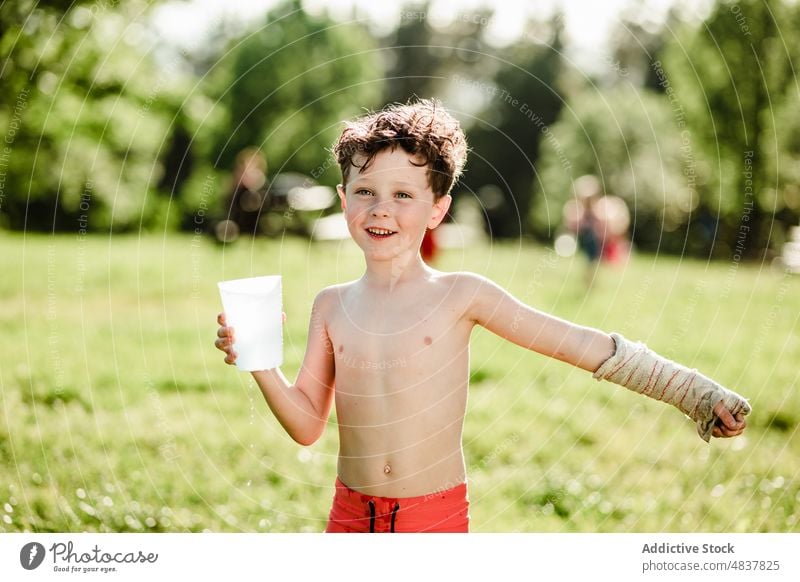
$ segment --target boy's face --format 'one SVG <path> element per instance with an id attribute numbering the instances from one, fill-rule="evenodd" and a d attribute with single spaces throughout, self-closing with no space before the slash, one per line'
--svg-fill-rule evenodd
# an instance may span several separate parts
<path id="1" fill-rule="evenodd" d="M 416 159 L 401 148 L 380 151 L 366 170 L 352 166 L 346 186 L 339 185 L 338 190 L 350 233 L 368 259 L 387 260 L 418 253 L 426 228 L 436 228 L 444 218 L 451 203 L 451 197 L 447 195 L 436 201 L 427 179 L 428 167 L 411 164 Z M 361 164 L 364 159 L 355 159 L 356 163 Z"/>

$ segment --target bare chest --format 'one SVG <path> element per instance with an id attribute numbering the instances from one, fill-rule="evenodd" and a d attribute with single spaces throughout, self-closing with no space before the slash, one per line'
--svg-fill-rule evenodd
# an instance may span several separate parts
<path id="1" fill-rule="evenodd" d="M 461 319 L 457 310 L 447 304 L 426 301 L 389 304 L 370 300 L 342 311 L 329 325 L 328 331 L 334 353 L 337 382 L 359 379 L 358 385 L 378 390 L 382 387 L 399 387 L 403 385 L 416 385 L 434 376 L 449 363 L 466 353 L 469 336 L 469 327 Z"/>

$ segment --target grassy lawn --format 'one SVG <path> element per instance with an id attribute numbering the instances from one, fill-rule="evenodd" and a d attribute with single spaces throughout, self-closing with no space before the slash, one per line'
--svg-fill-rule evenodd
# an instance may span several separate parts
<path id="1" fill-rule="evenodd" d="M 225 365 L 213 344 L 220 304 L 215 281 L 264 274 L 284 275 L 285 373 L 293 379 L 302 358 L 311 303 L 320 287 L 360 276 L 361 254 L 351 243 L 313 244 L 301 239 L 241 241 L 226 248 L 189 236 L 55 237 L 0 233 L 3 272 L 0 288 L 0 531 L 322 531 L 327 517 L 336 469 L 337 436 L 334 417 L 323 438 L 309 449 L 294 444 L 271 415 L 250 376 Z M 468 469 L 473 531 L 618 532 L 636 531 L 771 532 L 800 531 L 800 395 L 796 389 L 800 375 L 800 280 L 759 265 L 702 262 L 652 255 L 635 257 L 625 268 L 603 270 L 590 293 L 583 284 L 583 263 L 526 243 L 446 251 L 437 266 L 445 270 L 471 270 L 489 276 L 529 304 L 562 317 L 641 340 L 660 353 L 696 368 L 750 398 L 754 411 L 745 437 L 704 444 L 680 412 L 608 383 L 597 383 L 586 373 L 507 344 L 481 329 L 473 333 L 472 381 L 464 439 Z"/>

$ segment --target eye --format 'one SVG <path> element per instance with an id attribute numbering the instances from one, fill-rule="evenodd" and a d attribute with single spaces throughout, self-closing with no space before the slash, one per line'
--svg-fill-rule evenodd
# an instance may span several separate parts
<path id="1" fill-rule="evenodd" d="M 355 192 L 357 195 L 364 196 L 371 196 L 372 194 L 372 192 L 368 190 L 364 189 L 360 189 Z"/>
<path id="2" fill-rule="evenodd" d="M 399 198 L 407 198 L 405 199 L 412 198 L 412 197 L 409 193 L 403 192 L 399 192 L 395 195 Z"/>

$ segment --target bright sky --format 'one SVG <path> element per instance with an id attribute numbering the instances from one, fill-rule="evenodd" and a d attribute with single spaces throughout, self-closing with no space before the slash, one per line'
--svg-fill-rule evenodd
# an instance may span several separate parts
<path id="1" fill-rule="evenodd" d="M 606 42 L 610 32 L 618 21 L 620 12 L 633 3 L 646 7 L 653 22 L 662 21 L 670 5 L 679 5 L 693 11 L 709 1 L 675 0 L 509 0 L 491 2 L 487 0 L 433 0 L 431 10 L 425 17 L 436 23 L 444 24 L 471 12 L 476 7 L 490 5 L 495 7 L 495 15 L 487 25 L 487 39 L 494 45 L 508 44 L 521 34 L 526 20 L 522 15 L 532 14 L 546 20 L 559 5 L 564 13 L 568 53 L 581 66 L 592 67 L 601 62 L 606 54 Z M 158 6 L 155 12 L 155 26 L 161 34 L 188 49 L 196 45 L 221 16 L 248 24 L 258 21 L 268 9 L 277 4 L 281 0 L 191 0 L 187 2 L 170 1 Z M 303 0 L 303 6 L 312 13 L 321 12 L 327 9 L 332 17 L 346 20 L 354 17 L 368 19 L 376 31 L 384 32 L 406 12 L 414 11 L 399 0 Z"/>

